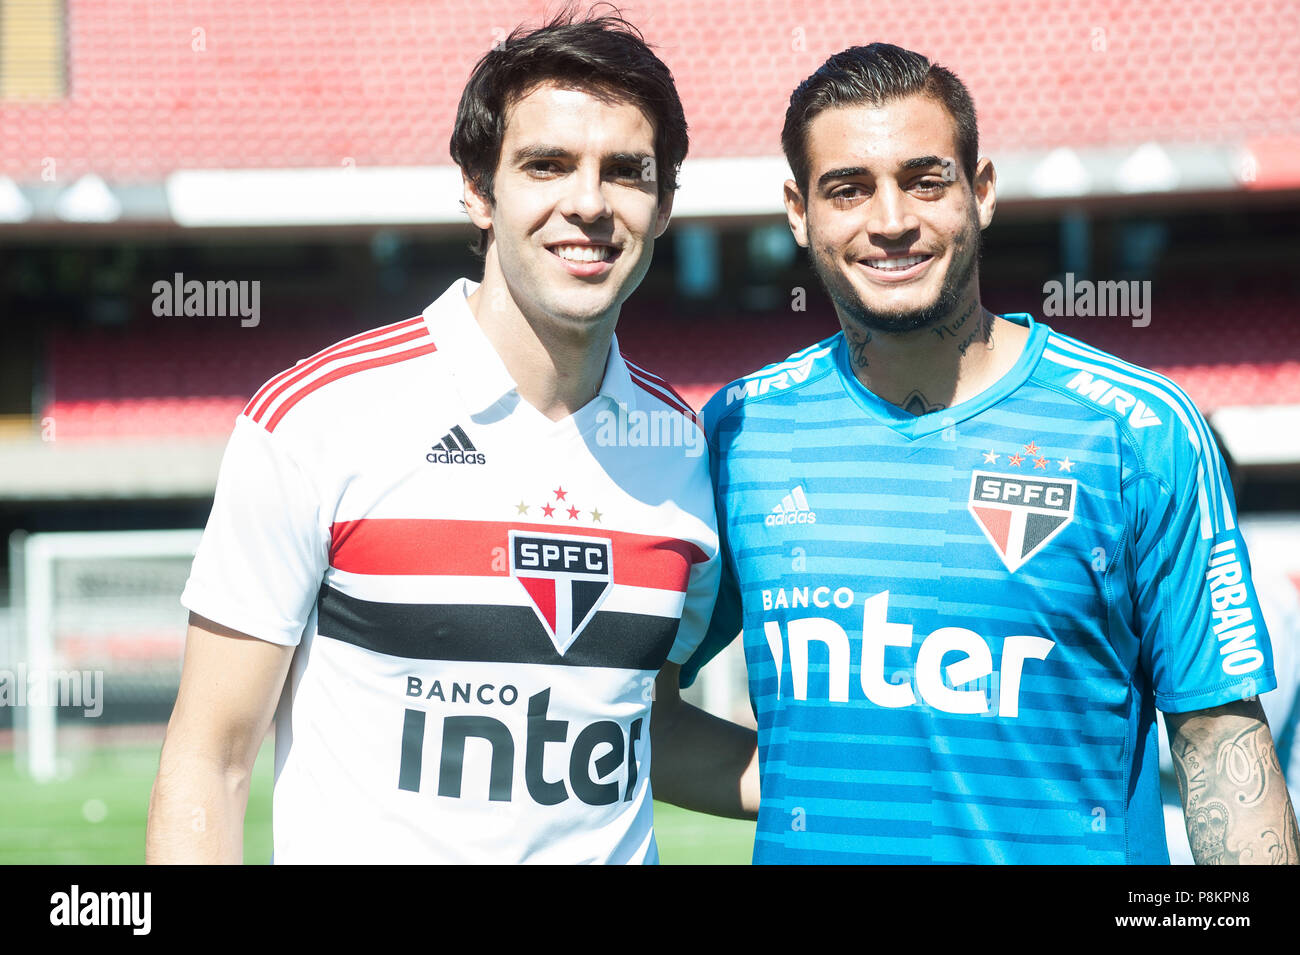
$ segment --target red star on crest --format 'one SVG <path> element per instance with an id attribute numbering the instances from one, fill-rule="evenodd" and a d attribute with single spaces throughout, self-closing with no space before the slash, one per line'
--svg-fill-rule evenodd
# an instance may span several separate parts
<path id="1" fill-rule="evenodd" d="M 562 501 L 566 499 L 566 493 L 562 487 L 558 487 L 554 492 L 556 499 Z"/>
<path id="2" fill-rule="evenodd" d="M 1047 469 L 1047 459 L 1044 457 L 1040 457 L 1035 459 L 1034 464 L 1035 469 Z"/>
<path id="3" fill-rule="evenodd" d="M 1024 446 L 1024 451 L 1031 456 L 1036 456 L 1040 453 L 1035 441 Z"/>
<path id="4" fill-rule="evenodd" d="M 542 509 L 544 514 L 548 517 L 553 517 L 554 507 L 549 504 L 545 504 Z"/>
<path id="5" fill-rule="evenodd" d="M 1023 458 L 1018 454 L 1013 454 L 1008 460 L 1008 465 L 1015 467 L 1019 467 L 1021 465 Z"/>
<path id="6" fill-rule="evenodd" d="M 575 507 L 571 506 L 568 510 L 568 513 L 571 519 L 577 519 L 579 515 L 579 510 Z"/>

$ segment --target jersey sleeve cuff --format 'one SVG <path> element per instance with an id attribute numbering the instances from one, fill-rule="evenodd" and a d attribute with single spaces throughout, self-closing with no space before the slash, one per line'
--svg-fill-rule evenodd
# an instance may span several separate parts
<path id="1" fill-rule="evenodd" d="M 1164 713 L 1184 713 L 1207 709 L 1259 695 L 1276 688 L 1277 684 L 1273 671 L 1267 669 L 1264 673 L 1203 689 L 1173 694 L 1157 693 L 1155 697 L 1156 706 Z M 1244 692 L 1249 689 L 1254 692 Z"/>
<path id="2" fill-rule="evenodd" d="M 282 646 L 297 646 L 301 641 L 303 626 L 290 622 L 281 621 L 269 622 L 232 607 L 229 602 L 214 597 L 192 584 L 187 584 L 180 601 L 189 611 L 240 633 Z"/>

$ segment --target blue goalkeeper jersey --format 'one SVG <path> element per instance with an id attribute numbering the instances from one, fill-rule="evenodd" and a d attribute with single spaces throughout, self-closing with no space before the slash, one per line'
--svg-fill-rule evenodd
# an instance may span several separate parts
<path id="1" fill-rule="evenodd" d="M 1206 423 L 1186 395 L 1168 380 L 1052 331 L 1027 315 L 1008 315 L 1031 332 L 1018 364 L 990 390 L 951 408 L 916 417 L 869 393 L 854 377 L 841 333 L 723 388 L 705 408 L 725 560 L 722 590 L 706 640 L 683 668 L 683 685 L 741 630 L 759 736 L 762 795 L 754 855 L 755 863 L 1167 863 L 1157 764 L 1155 713 L 1199 710 L 1255 695 L 1275 686 L 1268 638 L 1255 596 L 1226 471 Z"/>

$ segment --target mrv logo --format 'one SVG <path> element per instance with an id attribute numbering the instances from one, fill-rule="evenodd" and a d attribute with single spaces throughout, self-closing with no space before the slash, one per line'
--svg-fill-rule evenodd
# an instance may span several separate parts
<path id="1" fill-rule="evenodd" d="M 1009 571 L 1013 572 L 1038 553 L 1073 520 L 1077 483 L 1072 479 L 1021 478 L 976 470 L 973 474 L 968 508 Z"/>
<path id="2" fill-rule="evenodd" d="M 756 375 L 742 380 L 728 387 L 726 397 L 727 406 L 745 398 L 752 398 L 767 394 L 772 389 L 785 390 L 808 379 L 813 367 L 815 360 L 829 353 L 830 348 L 823 348 L 809 354 L 793 365 L 766 375 Z"/>
<path id="3" fill-rule="evenodd" d="M 612 583 L 612 542 L 608 539 L 566 535 L 532 534 L 511 530 L 510 535 L 510 571 L 527 592 L 535 612 L 562 656 L 594 616 L 608 594 Z"/>
<path id="4" fill-rule="evenodd" d="M 913 626 L 887 622 L 888 590 L 864 600 L 859 681 L 865 698 L 882 707 L 901 708 L 918 704 L 918 692 L 924 704 L 947 713 L 982 714 L 989 712 L 989 701 L 983 688 L 959 689 L 965 685 L 991 676 L 994 671 L 991 652 L 985 639 L 973 631 L 958 627 L 942 627 L 923 639 L 917 649 L 913 678 L 900 683 L 885 680 L 886 647 L 898 647 L 910 651 L 914 644 Z M 778 673 L 777 696 L 792 692 L 795 700 L 807 700 L 809 644 L 824 644 L 829 654 L 828 701 L 848 702 L 850 683 L 850 642 L 847 632 L 831 618 L 811 617 L 787 621 L 785 634 L 777 621 L 765 621 L 763 630 Z M 1018 718 L 1020 683 L 1026 660 L 1045 660 L 1055 645 L 1053 641 L 1037 636 L 1015 635 L 1003 639 L 999 666 L 997 716 Z M 784 665 L 788 648 L 790 685 L 784 685 Z M 948 655 L 960 655 L 945 666 Z"/>
<path id="5" fill-rule="evenodd" d="M 1140 399 L 1100 377 L 1096 378 L 1086 370 L 1081 370 L 1067 383 L 1067 387 L 1088 398 L 1103 407 L 1110 406 L 1121 414 L 1127 414 L 1130 426 L 1136 429 L 1162 424 L 1161 419 Z"/>
<path id="6" fill-rule="evenodd" d="M 637 717 L 626 730 L 613 720 L 601 720 L 583 727 L 573 740 L 568 758 L 568 779 L 545 779 L 546 746 L 566 744 L 569 737 L 570 721 L 549 719 L 550 688 L 529 697 L 522 775 L 530 798 L 542 805 L 557 805 L 568 800 L 571 793 L 588 805 L 608 805 L 632 799 L 638 779 L 636 747 L 642 736 L 643 719 Z M 488 742 L 491 754 L 487 794 L 489 801 L 512 801 L 517 747 L 510 728 L 503 721 L 483 715 L 444 717 L 437 791 L 439 796 L 461 799 L 467 743 L 470 738 Z M 399 774 L 399 789 L 418 793 L 421 785 L 426 711 L 409 708 L 405 710 Z M 423 696 L 419 679 L 408 679 L 408 695 Z M 608 749 L 593 761 L 592 756 L 602 747 Z M 514 687 L 503 687 L 499 702 L 506 703 L 504 691 Z M 620 794 L 620 775 L 627 779 Z M 615 774 L 623 766 L 626 773 Z"/>

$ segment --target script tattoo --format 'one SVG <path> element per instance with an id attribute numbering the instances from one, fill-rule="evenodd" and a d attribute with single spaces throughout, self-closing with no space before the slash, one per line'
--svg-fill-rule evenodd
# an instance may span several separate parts
<path id="1" fill-rule="evenodd" d="M 1179 791 L 1184 807 L 1189 843 L 1198 864 L 1300 864 L 1300 836 L 1272 737 L 1256 698 L 1194 713 L 1169 715 L 1170 745 Z"/>
<path id="2" fill-rule="evenodd" d="M 871 333 L 866 331 L 852 330 L 845 328 L 845 336 L 849 343 L 851 364 L 855 368 L 865 368 L 869 365 L 866 355 L 866 350 L 872 339 Z"/>
<path id="3" fill-rule="evenodd" d="M 989 349 L 993 348 L 992 335 L 992 317 L 990 313 L 984 312 L 977 328 L 973 329 L 970 333 L 958 346 L 961 355 L 965 356 L 970 345 L 977 339 L 986 344 Z"/>
<path id="4" fill-rule="evenodd" d="M 968 320 L 975 307 L 975 303 L 973 300 L 960 315 L 952 321 L 941 325 L 935 326 L 933 330 L 940 340 L 950 337 L 956 337 L 956 334 Z"/>

